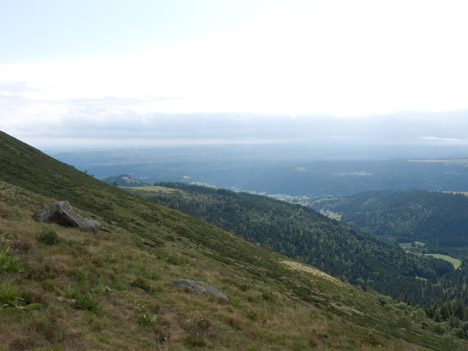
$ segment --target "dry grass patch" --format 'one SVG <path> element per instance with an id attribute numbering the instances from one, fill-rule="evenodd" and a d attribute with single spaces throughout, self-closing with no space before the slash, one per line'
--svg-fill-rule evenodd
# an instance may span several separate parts
<path id="1" fill-rule="evenodd" d="M 321 277 L 333 282 L 338 285 L 344 286 L 343 282 L 311 266 L 306 265 L 298 262 L 287 260 L 281 260 L 280 262 L 287 266 L 291 269 L 293 270 L 300 271 L 312 274 L 313 275 Z"/>

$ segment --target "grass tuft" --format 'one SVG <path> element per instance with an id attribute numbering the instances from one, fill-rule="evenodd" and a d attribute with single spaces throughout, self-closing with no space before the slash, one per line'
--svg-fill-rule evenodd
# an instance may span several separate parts
<path id="1" fill-rule="evenodd" d="M 189 347 L 203 347 L 207 346 L 207 343 L 204 338 L 198 335 L 190 335 L 184 339 L 184 344 Z"/>
<path id="2" fill-rule="evenodd" d="M 60 242 L 60 238 L 56 232 L 49 228 L 44 228 L 40 234 L 38 238 L 38 241 L 46 245 L 52 246 L 57 244 Z"/>
<path id="3" fill-rule="evenodd" d="M 20 290 L 18 286 L 14 284 L 10 284 L 9 282 L 5 282 L 0 289 L 0 309 L 30 310 L 39 308 L 42 306 L 40 303 L 34 302 L 26 304 L 26 300 L 27 292 Z"/>
<path id="4" fill-rule="evenodd" d="M 88 292 L 84 294 L 78 292 L 74 294 L 74 297 L 76 301 L 76 308 L 83 310 L 96 311 L 98 310 L 99 306 L 99 305 L 98 301 L 94 299 L 90 292 Z"/>

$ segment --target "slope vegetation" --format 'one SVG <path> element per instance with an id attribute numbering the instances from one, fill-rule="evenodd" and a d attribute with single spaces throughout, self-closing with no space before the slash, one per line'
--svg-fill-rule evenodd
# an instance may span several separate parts
<path id="1" fill-rule="evenodd" d="M 306 207 L 291 204 L 261 196 L 184 184 L 160 183 L 173 192 L 150 187 L 127 189 L 135 193 L 147 197 L 173 208 L 198 217 L 242 237 L 251 242 L 260 244 L 282 254 L 311 264 L 326 272 L 339 277 L 354 284 L 370 286 L 380 292 L 395 298 L 402 298 L 415 304 L 427 307 L 434 301 L 467 296 L 464 279 L 450 279 L 455 270 L 450 263 L 428 257 L 420 257 L 406 253 L 399 247 L 381 242 L 337 221 L 328 218 Z M 439 279 L 448 275 L 451 277 L 442 284 Z"/>
<path id="2" fill-rule="evenodd" d="M 342 221 L 359 228 L 369 234 L 383 239 L 389 242 L 416 242 L 424 243 L 425 249 L 440 250 L 453 253 L 461 258 L 468 257 L 468 197 L 462 194 L 457 194 L 418 190 L 403 190 L 397 191 L 366 192 L 352 196 L 317 203 L 318 207 L 341 214 Z"/>
<path id="3" fill-rule="evenodd" d="M 310 350 L 315 349 L 378 350 L 462 350 L 468 348 L 466 343 L 451 336 L 451 332 L 428 320 L 422 312 L 403 303 L 395 304 L 390 299 L 345 284 L 313 268 L 246 242 L 200 220 L 145 200 L 98 181 L 2 133 L 0 137 L 0 300 L 0 350 L 187 350 L 199 348 L 218 350 Z M 103 229 L 95 234 L 77 229 L 37 223 L 32 218 L 35 211 L 57 200 L 69 200 L 80 214 L 99 220 Z M 204 281 L 219 289 L 229 297 L 229 301 L 219 300 L 209 295 L 198 295 L 174 286 L 171 281 L 178 278 L 189 278 Z"/>

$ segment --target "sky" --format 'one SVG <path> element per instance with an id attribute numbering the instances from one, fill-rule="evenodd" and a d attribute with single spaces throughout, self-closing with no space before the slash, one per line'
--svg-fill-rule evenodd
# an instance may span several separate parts
<path id="1" fill-rule="evenodd" d="M 466 43 L 468 2 L 451 0 L 303 0 L 135 0 L 131 1 L 117 0 L 0 0 L 0 129 L 37 147 L 53 147 L 89 145 L 130 145 L 201 139 L 222 142 L 258 140 L 257 131 L 264 141 L 314 138 L 313 130 L 326 130 L 331 140 L 377 139 L 381 142 L 401 141 L 468 145 L 468 98 L 468 47 Z M 409 136 L 402 126 L 407 126 L 413 131 Z"/>

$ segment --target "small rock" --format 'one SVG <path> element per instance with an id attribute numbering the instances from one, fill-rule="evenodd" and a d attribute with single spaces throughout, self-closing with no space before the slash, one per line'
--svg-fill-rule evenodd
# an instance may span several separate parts
<path id="1" fill-rule="evenodd" d="M 69 227 L 78 227 L 83 229 L 90 230 L 95 232 L 99 230 L 100 224 L 96 221 L 88 219 L 82 216 L 75 212 L 68 201 L 61 201 L 56 203 L 45 209 L 40 210 L 35 217 L 36 221 L 40 222 L 53 223 Z"/>
<path id="2" fill-rule="evenodd" d="M 197 281 L 188 279 L 177 279 L 173 281 L 173 284 L 180 287 L 187 288 L 190 290 L 199 294 L 210 293 L 215 296 L 222 299 L 227 301 L 228 297 L 222 293 L 222 292 L 206 283 L 201 281 Z"/>

